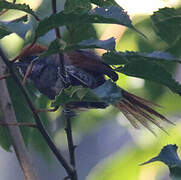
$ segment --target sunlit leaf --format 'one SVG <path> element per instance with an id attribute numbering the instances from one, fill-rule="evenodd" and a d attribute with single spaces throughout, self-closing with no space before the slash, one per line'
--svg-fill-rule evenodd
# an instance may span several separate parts
<path id="1" fill-rule="evenodd" d="M 20 10 L 32 15 L 35 17 L 36 17 L 36 16 L 34 12 L 29 6 L 30 5 L 24 4 L 17 4 L 11 3 L 7 1 L 1 1 L 0 6 L 0 10 L 5 9 L 9 9 Z"/>

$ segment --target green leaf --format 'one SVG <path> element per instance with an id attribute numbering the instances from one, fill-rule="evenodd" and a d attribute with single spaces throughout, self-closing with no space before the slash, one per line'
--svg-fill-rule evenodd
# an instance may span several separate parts
<path id="1" fill-rule="evenodd" d="M 56 40 L 52 41 L 48 48 L 48 50 L 43 53 L 40 57 L 40 58 L 44 56 L 49 56 L 49 55 L 61 52 L 65 52 L 64 51 L 66 47 L 66 42 L 60 39 L 54 39 Z"/>
<path id="2" fill-rule="evenodd" d="M 82 49 L 97 48 L 108 50 L 114 50 L 115 48 L 115 40 L 112 36 L 112 38 L 110 38 L 106 40 L 98 40 L 93 38 L 86 40 L 85 40 L 81 42 L 76 44 L 73 44 L 67 47 L 66 49 L 68 50 L 71 49 L 69 50 L 78 49 Z"/>
<path id="3" fill-rule="evenodd" d="M 55 101 L 50 105 L 54 107 L 57 106 L 63 106 L 71 102 L 84 101 L 100 101 L 100 99 L 94 94 L 93 94 L 89 88 L 83 88 L 80 86 L 71 86 L 67 88 L 66 88 L 61 91 L 60 95 L 57 96 L 55 100 Z"/>
<path id="4" fill-rule="evenodd" d="M 0 39 L 1 39 L 8 35 L 12 33 L 12 32 L 7 29 L 7 28 L 0 25 Z"/>
<path id="5" fill-rule="evenodd" d="M 116 39 L 112 38 L 105 40 L 99 40 L 91 38 L 92 39 L 85 40 L 79 43 L 70 45 L 66 45 L 66 41 L 65 43 L 64 41 L 59 39 L 54 39 L 56 40 L 52 41 L 48 48 L 48 50 L 43 53 L 40 57 L 47 56 L 52 55 L 50 54 L 60 53 L 64 52 L 69 51 L 80 49 L 100 48 L 102 49 L 109 50 L 114 50 L 115 48 L 115 40 Z"/>
<path id="6" fill-rule="evenodd" d="M 174 57 L 174 56 L 167 52 L 157 51 L 155 51 L 151 53 L 144 53 L 131 51 L 121 52 L 112 51 L 110 52 L 104 53 L 103 56 L 102 56 L 106 63 L 110 64 L 111 65 L 123 65 L 138 59 L 143 60 L 149 61 L 162 65 L 169 65 L 173 63 L 173 62 L 180 63 L 181 63 L 181 61 L 175 58 Z"/>
<path id="7" fill-rule="evenodd" d="M 4 150 L 9 151 L 10 151 L 10 148 L 12 144 L 11 138 L 8 128 L 6 127 L 1 126 L 0 129 L 0 145 Z"/>
<path id="8" fill-rule="evenodd" d="M 116 104 L 118 102 L 122 99 L 122 95 L 121 88 L 116 85 L 115 83 L 110 80 L 107 80 L 105 83 L 98 87 L 92 90 L 97 96 L 98 97 L 103 101 L 109 104 Z"/>
<path id="9" fill-rule="evenodd" d="M 171 176 L 173 180 L 179 180 L 181 177 L 181 160 L 180 160 L 178 155 L 177 152 L 178 147 L 175 145 L 166 145 L 168 146 L 164 146 L 158 156 L 155 157 L 146 162 L 141 164 L 142 165 L 144 165 L 152 162 L 159 161 L 163 162 L 165 164 L 169 167 L 170 172 L 170 176 Z"/>
<path id="10" fill-rule="evenodd" d="M 104 84 L 94 89 L 84 88 L 83 88 L 80 86 L 71 86 L 62 90 L 59 96 L 57 96 L 55 101 L 50 105 L 54 107 L 57 106 L 62 106 L 67 104 L 71 102 L 78 102 L 82 101 L 87 102 L 91 101 L 94 102 L 104 102 L 110 104 L 114 104 L 118 102 L 122 99 L 122 95 L 121 88 L 119 88 L 116 84 L 109 80 L 107 80 Z"/>
<path id="11" fill-rule="evenodd" d="M 89 0 L 66 0 L 66 2 L 64 8 L 65 12 L 69 13 L 70 12 L 77 12 L 77 13 L 89 10 L 91 9 L 91 4 Z"/>
<path id="12" fill-rule="evenodd" d="M 26 101 L 22 95 L 20 90 L 18 89 L 16 84 L 15 83 L 12 79 L 9 79 L 7 80 L 8 90 L 10 94 L 11 99 L 16 115 L 17 121 L 20 122 L 34 122 L 32 114 L 29 109 L 27 105 L 26 106 Z M 31 135 L 31 128 L 27 127 L 21 127 L 21 131 L 26 144 L 28 144 L 29 138 Z M 36 98 L 32 95 L 31 93 L 32 97 L 32 98 Z"/>
<path id="13" fill-rule="evenodd" d="M 88 12 L 78 13 L 73 13 L 75 12 L 69 13 L 63 11 L 57 14 L 54 14 L 47 18 L 46 18 L 39 23 L 37 28 L 35 32 L 37 38 L 38 37 L 45 35 L 49 30 L 56 28 L 60 26 L 66 25 L 79 24 L 101 23 L 120 24 L 135 30 L 134 26 L 133 26 L 131 21 L 129 17 L 126 12 L 125 12 L 119 7 L 113 6 L 109 6 L 111 7 L 103 8 L 96 8 Z"/>
<path id="14" fill-rule="evenodd" d="M 0 10 L 7 9 L 9 9 L 20 10 L 32 15 L 33 16 L 36 18 L 36 16 L 34 12 L 29 6 L 30 5 L 22 4 L 17 4 L 11 3 L 7 1 L 2 1 L 0 4 Z"/>
<path id="15" fill-rule="evenodd" d="M 97 5 L 101 7 L 106 6 L 120 6 L 113 0 L 105 0 L 107 1 L 103 0 L 90 0 L 91 2 L 92 3 Z"/>
<path id="16" fill-rule="evenodd" d="M 181 38 L 181 34 L 180 30 L 181 26 L 181 11 L 173 8 L 162 8 L 164 9 L 159 9 L 159 11 L 155 12 L 154 13 L 151 17 L 152 20 L 155 26 L 156 33 L 165 41 L 170 45 L 171 44 L 173 44 Z"/>
<path id="17" fill-rule="evenodd" d="M 117 71 L 127 75 L 130 76 L 141 78 L 149 80 L 154 81 L 163 85 L 167 86 L 169 89 L 178 94 L 181 95 L 181 85 L 173 79 L 172 75 L 163 67 L 156 63 L 150 61 L 135 59 L 134 61 L 116 69 Z"/>

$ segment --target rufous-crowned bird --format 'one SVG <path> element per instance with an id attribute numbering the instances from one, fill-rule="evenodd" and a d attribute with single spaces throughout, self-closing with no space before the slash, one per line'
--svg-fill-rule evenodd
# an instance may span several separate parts
<path id="1" fill-rule="evenodd" d="M 54 54 L 46 57 L 38 58 L 38 54 L 44 52 L 47 48 L 37 44 L 25 47 L 21 52 L 15 59 L 19 59 L 19 62 L 14 63 L 22 72 L 24 76 L 28 68 L 33 61 L 32 69 L 28 76 L 33 82 L 35 87 L 43 94 L 49 98 L 54 100 L 56 95 L 57 96 L 64 87 L 73 86 L 80 86 L 87 88 L 94 89 L 100 86 L 106 82 L 105 75 L 106 75 L 115 82 L 118 78 L 117 73 L 108 65 L 102 61 L 100 57 L 91 51 L 83 50 L 77 50 L 69 52 L 63 54 L 64 58 L 64 62 L 65 76 L 63 76 L 61 70 L 60 65 L 59 54 Z M 121 110 L 121 111 L 135 128 L 139 128 L 139 123 L 141 124 L 150 130 L 149 122 L 154 124 L 163 130 L 159 123 L 155 118 L 155 117 L 167 122 L 172 123 L 165 117 L 153 109 L 152 106 L 157 106 L 157 105 L 149 101 L 128 92 L 121 88 L 119 88 L 122 94 L 122 98 L 119 102 L 113 105 Z M 82 102 L 81 101 L 67 104 L 72 108 L 77 108 L 81 107 L 90 108 L 106 108 L 109 104 L 102 102 Z"/>

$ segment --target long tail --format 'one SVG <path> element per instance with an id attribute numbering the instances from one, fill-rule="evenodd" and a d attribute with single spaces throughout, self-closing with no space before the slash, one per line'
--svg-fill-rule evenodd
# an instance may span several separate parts
<path id="1" fill-rule="evenodd" d="M 174 125 L 174 123 L 173 123 L 165 117 L 153 109 L 152 110 L 152 106 L 160 106 L 151 102 L 128 92 L 124 90 L 122 90 L 123 99 L 117 105 L 116 103 L 116 107 L 118 107 L 124 115 L 129 121 L 132 125 L 134 127 L 138 129 L 140 128 L 139 125 L 140 124 L 141 124 L 149 130 L 154 134 L 155 134 L 153 130 L 152 130 L 150 126 L 150 122 L 154 124 L 162 130 L 167 133 L 160 124 L 155 118 L 155 117 L 161 119 L 159 120 L 165 121 L 169 123 Z"/>

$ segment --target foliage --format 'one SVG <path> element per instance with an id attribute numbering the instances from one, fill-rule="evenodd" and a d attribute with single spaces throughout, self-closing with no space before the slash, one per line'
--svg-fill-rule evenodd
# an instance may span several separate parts
<path id="1" fill-rule="evenodd" d="M 134 26 L 127 12 L 113 0 L 97 0 L 99 1 L 91 0 L 67 0 L 63 11 L 57 13 L 41 19 L 41 16 L 37 17 L 36 13 L 27 4 L 20 4 L 3 1 L 0 4 L 0 10 L 9 9 L 20 10 L 32 16 L 36 19 L 36 23 L 31 21 L 27 15 L 7 22 L 0 22 L 0 40 L 13 33 L 15 33 L 25 40 L 29 31 L 33 32 L 34 41 L 43 38 L 54 29 L 64 26 L 66 27 L 66 33 L 67 39 L 62 32 L 62 39 L 55 39 L 51 38 L 48 48 L 41 56 L 48 56 L 55 53 L 63 53 L 69 51 L 80 49 L 103 49 L 108 51 L 102 55 L 102 60 L 112 66 L 121 76 L 124 75 L 145 79 L 147 86 L 151 93 L 152 83 L 159 85 L 156 91 L 164 86 L 168 88 L 179 95 L 181 95 L 181 85 L 176 81 L 172 75 L 173 71 L 170 67 L 175 66 L 179 63 L 181 38 L 180 27 L 180 16 L 181 12 L 180 9 L 168 8 L 159 9 L 150 17 L 154 25 L 155 36 L 157 36 L 167 44 L 167 46 L 161 41 L 164 48 L 158 49 L 155 44 L 150 45 L 145 43 L 145 35 L 137 29 L 141 29 Z M 96 89 L 92 90 L 78 86 L 63 89 L 54 102 L 51 102 L 43 96 L 36 98 L 37 91 L 31 86 L 28 87 L 32 99 L 38 107 L 41 103 L 45 109 L 50 104 L 53 106 L 64 106 L 66 103 L 80 101 L 103 101 L 109 104 L 114 104 L 122 98 L 121 89 L 110 80 Z M 93 24 L 115 24 L 122 25 L 134 31 L 130 33 L 136 39 L 135 41 L 138 45 L 138 39 L 135 32 L 141 35 L 142 40 L 146 45 L 148 52 L 132 51 L 127 51 L 116 50 L 115 38 L 111 37 L 106 40 L 101 40 L 97 39 L 96 31 Z M 25 119 L 28 123 L 33 121 L 31 114 L 26 106 L 21 105 L 22 102 L 26 104 L 24 100 L 20 95 L 21 94 L 15 87 L 12 81 L 8 81 L 9 89 L 18 120 L 23 123 Z M 47 152 L 45 149 L 46 145 L 36 131 L 26 128 L 22 128 L 22 132 L 26 143 L 30 143 L 43 152 Z M 130 150 L 124 159 L 118 158 L 123 163 L 119 167 L 123 170 L 125 163 L 129 157 L 138 156 L 143 152 L 138 148 L 134 148 L 135 152 Z M 11 142 L 8 138 L 4 142 L 4 138 L 0 138 L 0 144 L 4 149 L 9 150 Z M 130 164 L 132 160 L 126 165 L 134 170 L 133 173 L 134 177 L 137 177 L 139 173 L 138 167 L 135 168 L 135 163 Z M 49 118 L 47 114 L 41 114 L 43 121 L 47 128 L 49 128 L 48 123 Z M 113 167 L 118 167 L 117 155 L 112 167 L 109 179 L 113 179 L 112 177 Z M 123 179 L 130 175 L 123 173 Z M 101 179 L 98 171 L 98 175 L 95 175 L 97 179 Z M 0 134 L 8 133 L 1 129 Z M 91 10 L 92 4 L 98 6 Z M 168 100 L 169 106 L 169 95 L 164 95 Z M 122 45 L 120 39 L 119 46 Z M 174 96 L 174 100 L 179 99 Z M 127 32 L 130 38 L 129 30 Z M 80 130 L 82 127 L 78 124 Z M 100 170 L 101 173 L 105 170 Z M 101 178 L 106 180 L 106 177 Z M 57 112 L 58 116 L 61 114 Z M 143 91 L 145 92 L 146 86 Z"/>

